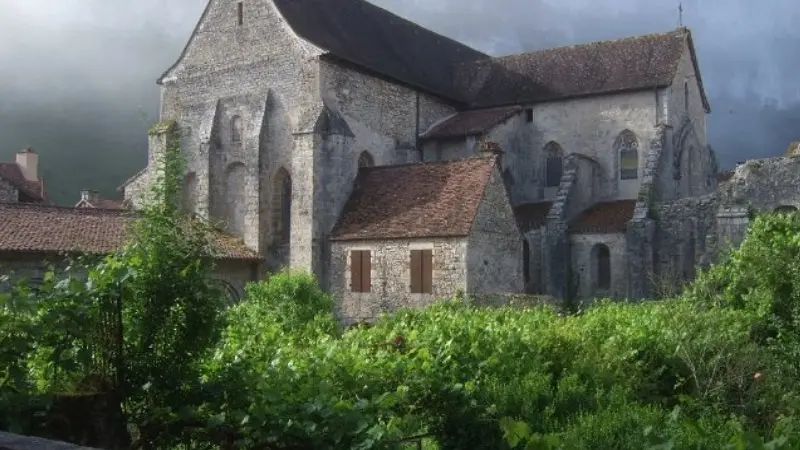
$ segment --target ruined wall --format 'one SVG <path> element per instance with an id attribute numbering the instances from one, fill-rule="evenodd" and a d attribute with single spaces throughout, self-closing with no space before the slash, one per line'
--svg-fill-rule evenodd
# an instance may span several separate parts
<path id="1" fill-rule="evenodd" d="M 719 187 L 720 202 L 727 205 L 743 205 L 760 212 L 770 212 L 781 206 L 793 206 L 800 209 L 800 157 L 779 157 L 764 159 L 752 160 L 737 166 L 731 179 Z"/>
<path id="2" fill-rule="evenodd" d="M 438 299 L 451 297 L 459 291 L 467 289 L 467 238 L 450 238 L 448 239 L 398 240 L 363 242 L 334 242 L 332 247 L 331 268 L 331 291 L 336 303 L 337 314 L 345 324 L 373 319 L 383 312 L 390 312 L 400 308 L 426 306 Z M 410 294 L 410 253 L 411 249 L 432 249 L 433 257 L 433 294 Z M 372 290 L 368 293 L 355 293 L 350 291 L 350 255 L 351 250 L 371 250 L 371 276 Z"/>
<path id="3" fill-rule="evenodd" d="M 654 205 L 652 214 L 656 222 L 654 254 L 653 282 L 663 285 L 654 287 L 662 290 L 669 287 L 669 284 L 681 284 L 693 278 L 696 272 L 696 266 L 704 266 L 713 262 L 717 239 L 717 215 L 719 204 L 715 194 L 699 197 L 687 198 L 671 202 Z"/>
<path id="4" fill-rule="evenodd" d="M 522 264 L 523 243 L 499 169 L 495 168 L 480 205 L 468 240 L 467 285 L 467 292 L 501 292 L 520 293 L 524 291 Z"/>
<path id="5" fill-rule="evenodd" d="M 1 178 L 0 179 L 0 202 L 18 202 L 19 198 L 19 193 L 17 189 L 10 183 Z"/>
<path id="6" fill-rule="evenodd" d="M 627 297 L 627 247 L 624 233 L 616 234 L 573 234 L 569 235 L 573 276 L 572 281 L 577 287 L 576 293 L 579 298 L 604 297 L 621 299 Z M 597 249 L 600 244 L 607 246 L 610 254 L 610 263 L 611 283 L 608 292 L 597 289 Z"/>

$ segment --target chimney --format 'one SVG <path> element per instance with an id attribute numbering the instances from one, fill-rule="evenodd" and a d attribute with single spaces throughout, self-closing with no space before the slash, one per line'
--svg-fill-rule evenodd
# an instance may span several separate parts
<path id="1" fill-rule="evenodd" d="M 81 193 L 81 200 L 90 203 L 92 203 L 96 201 L 98 197 L 98 192 L 94 190 L 82 190 Z"/>
<path id="2" fill-rule="evenodd" d="M 30 147 L 21 151 L 16 154 L 16 164 L 19 166 L 24 177 L 28 181 L 39 181 L 38 172 L 38 154 Z"/>

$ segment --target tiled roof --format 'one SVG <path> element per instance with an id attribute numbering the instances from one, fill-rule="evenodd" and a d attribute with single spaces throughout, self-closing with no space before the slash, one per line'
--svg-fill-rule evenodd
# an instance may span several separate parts
<path id="1" fill-rule="evenodd" d="M 0 164 L 0 177 L 10 183 L 16 188 L 34 201 L 38 202 L 47 201 L 47 196 L 45 191 L 43 182 L 41 178 L 37 181 L 26 180 L 20 167 L 16 162 L 4 162 Z"/>
<path id="2" fill-rule="evenodd" d="M 685 27 L 670 32 L 645 35 L 557 48 L 466 63 L 459 72 L 458 85 L 470 94 L 474 107 L 542 102 L 590 95 L 646 89 L 669 86 L 673 80 L 686 43 L 688 41 L 693 63 L 698 66 L 690 33 Z M 699 73 L 698 69 L 698 79 L 704 104 L 709 110 Z"/>
<path id="3" fill-rule="evenodd" d="M 546 222 L 547 215 L 552 206 L 552 202 L 539 202 L 535 203 L 529 203 L 520 205 L 514 208 L 514 212 L 520 229 L 524 232 L 543 226 Z"/>
<path id="4" fill-rule="evenodd" d="M 359 172 L 355 187 L 332 234 L 334 240 L 362 240 L 381 239 L 468 236 L 474 219 L 495 165 L 496 157 L 475 157 L 457 160 L 362 168 Z"/>
<path id="5" fill-rule="evenodd" d="M 596 204 L 585 211 L 570 224 L 569 231 L 575 233 L 619 233 L 625 231 L 628 222 L 632 219 L 636 203 L 636 200 L 621 200 L 619 201 L 605 202 Z"/>
<path id="6" fill-rule="evenodd" d="M 515 106 L 504 107 L 473 110 L 457 113 L 434 125 L 425 132 L 421 137 L 435 139 L 476 135 L 481 134 L 489 130 L 496 125 L 504 121 L 521 110 L 521 107 Z"/>
<path id="7" fill-rule="evenodd" d="M 17 203 L 0 203 L 0 251 L 56 253 L 60 252 L 107 253 L 120 249 L 125 243 L 128 227 L 136 217 L 132 211 L 85 208 L 73 208 Z M 253 260 L 258 259 L 258 255 L 245 247 L 241 240 L 219 232 L 212 237 L 214 246 L 222 259 L 234 259 Z"/>

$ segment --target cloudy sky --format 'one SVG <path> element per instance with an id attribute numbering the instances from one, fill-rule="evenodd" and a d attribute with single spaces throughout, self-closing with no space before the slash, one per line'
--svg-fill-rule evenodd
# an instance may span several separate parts
<path id="1" fill-rule="evenodd" d="M 30 144 L 41 153 L 43 173 L 49 186 L 61 189 L 94 187 L 110 193 L 114 186 L 142 167 L 146 159 L 146 125 L 157 120 L 158 90 L 154 80 L 175 60 L 200 15 L 207 0 L 0 0 L 0 158 L 7 160 L 18 149 Z M 781 153 L 791 139 L 800 139 L 800 27 L 800 0 L 684 0 L 683 21 L 693 31 L 712 112 L 708 120 L 711 142 L 724 168 L 745 157 L 764 157 Z M 673 29 L 678 23 L 678 0 L 373 0 L 374 2 L 430 28 L 495 55 Z M 55 197 L 76 197 L 78 192 L 56 193 Z"/>

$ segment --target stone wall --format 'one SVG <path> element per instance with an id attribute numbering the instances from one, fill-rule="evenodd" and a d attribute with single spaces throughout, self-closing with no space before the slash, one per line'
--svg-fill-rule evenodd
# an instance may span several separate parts
<path id="1" fill-rule="evenodd" d="M 758 212 L 771 212 L 782 206 L 793 206 L 800 209 L 800 157 L 779 157 L 765 159 L 751 160 L 737 166 L 731 179 L 719 187 L 720 200 L 722 204 L 732 206 L 744 206 Z"/>
<path id="2" fill-rule="evenodd" d="M 528 230 L 523 237 L 528 241 L 529 255 L 529 280 L 523 292 L 535 294 L 544 294 L 546 287 L 544 280 L 544 246 L 545 244 L 543 238 L 545 231 L 544 227 Z"/>
<path id="3" fill-rule="evenodd" d="M 468 242 L 467 277 L 467 292 L 510 292 L 521 293 L 525 290 L 522 270 L 523 260 L 523 242 L 499 169 L 495 168 L 486 189 L 471 231 Z"/>
<path id="4" fill-rule="evenodd" d="M 299 265 L 311 270 L 315 233 L 312 216 L 315 187 L 313 176 L 296 176 L 298 172 L 308 171 L 313 174 L 313 154 L 302 150 L 309 145 L 305 134 L 313 131 L 324 111 L 319 94 L 319 63 L 316 58 L 321 51 L 298 37 L 287 25 L 271 2 L 251 2 L 246 5 L 243 24 L 238 26 L 236 2 L 212 0 L 203 15 L 197 29 L 177 63 L 163 77 L 161 113 L 162 119 L 177 119 L 182 133 L 184 150 L 189 160 L 187 182 L 195 191 L 193 202 L 196 212 L 220 222 L 233 234 L 241 236 L 249 247 L 266 255 L 268 264 L 273 268 L 286 264 L 294 257 Z M 302 243 L 293 254 L 284 248 L 283 229 L 278 228 L 285 210 L 291 215 L 290 233 L 293 241 Z M 292 207 L 284 210 L 279 203 L 282 197 L 274 194 L 287 174 L 292 183 Z M 319 143 L 312 138 L 312 146 Z"/>
<path id="5" fill-rule="evenodd" d="M 467 291 L 467 257 L 468 251 L 466 238 L 450 238 L 446 239 L 412 240 L 397 240 L 362 242 L 334 242 L 332 246 L 331 269 L 331 290 L 336 303 L 337 314 L 345 324 L 372 319 L 384 312 L 391 312 L 399 308 L 426 306 L 438 299 L 451 297 L 460 290 Z M 431 249 L 433 254 L 433 294 L 410 294 L 410 253 L 411 249 Z M 359 293 L 351 292 L 350 256 L 352 250 L 371 250 L 371 293 Z"/>
<path id="6" fill-rule="evenodd" d="M 0 202 L 17 202 L 19 199 L 19 192 L 12 184 L 1 178 L 0 179 Z"/>
<path id="7" fill-rule="evenodd" d="M 541 150 L 534 151 L 533 140 L 533 124 L 527 122 L 525 112 L 521 111 L 493 128 L 486 135 L 485 140 L 497 142 L 503 151 L 502 160 L 502 168 L 508 189 L 511 202 L 515 205 L 535 201 L 543 196 L 539 188 L 542 173 L 542 165 Z"/>
<path id="8" fill-rule="evenodd" d="M 573 276 L 572 281 L 577 288 L 576 293 L 578 298 L 604 297 L 621 299 L 627 297 L 627 242 L 623 233 L 610 234 L 570 234 L 570 240 L 571 262 L 573 270 Z M 600 244 L 608 247 L 610 255 L 610 264 L 611 282 L 609 291 L 600 291 L 597 287 L 597 249 Z"/>
<path id="9" fill-rule="evenodd" d="M 567 298 L 570 282 L 570 272 L 572 265 L 570 258 L 570 243 L 567 234 L 569 221 L 599 200 L 608 197 L 608 186 L 601 175 L 602 169 L 598 163 L 590 158 L 578 153 L 573 153 L 565 157 L 563 175 L 553 204 L 548 214 L 543 239 L 545 293 L 557 298 Z"/>
<path id="10" fill-rule="evenodd" d="M 638 184 L 632 181 L 628 187 L 620 185 L 617 174 L 619 156 L 614 150 L 614 142 L 623 130 L 630 130 L 638 137 L 641 150 L 655 136 L 655 125 L 660 118 L 656 91 L 637 92 L 600 96 L 532 105 L 533 111 L 533 123 L 528 124 L 532 129 L 531 153 L 537 155 L 540 159 L 538 163 L 539 171 L 537 178 L 540 182 L 539 186 L 547 200 L 552 200 L 556 194 L 555 190 L 543 189 L 545 161 L 546 156 L 542 150 L 549 141 L 557 142 L 562 148 L 565 154 L 578 153 L 588 156 L 597 161 L 611 182 L 610 191 L 611 199 L 635 198 L 638 191 Z M 639 156 L 640 173 L 644 170 L 645 158 Z M 527 201 L 538 200 L 533 198 Z"/>
<path id="11" fill-rule="evenodd" d="M 714 194 L 701 197 L 687 198 L 671 202 L 653 205 L 653 214 L 656 224 L 654 246 L 654 265 L 651 276 L 656 290 L 655 295 L 662 294 L 673 287 L 678 287 L 695 276 L 697 266 L 704 266 L 714 261 L 718 229 L 717 224 L 718 200 Z"/>

